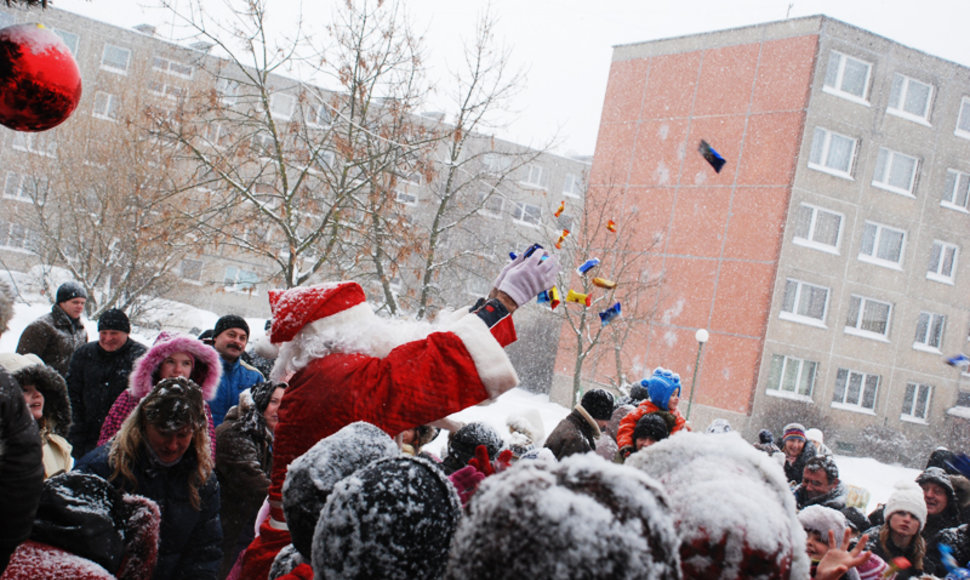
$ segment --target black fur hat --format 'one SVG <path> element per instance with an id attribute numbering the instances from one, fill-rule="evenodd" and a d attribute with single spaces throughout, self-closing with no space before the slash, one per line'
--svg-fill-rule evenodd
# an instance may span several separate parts
<path id="1" fill-rule="evenodd" d="M 584 394 L 581 400 L 581 405 L 589 414 L 594 419 L 608 421 L 612 416 L 615 405 L 615 400 L 612 394 L 603 389 L 593 389 Z"/>

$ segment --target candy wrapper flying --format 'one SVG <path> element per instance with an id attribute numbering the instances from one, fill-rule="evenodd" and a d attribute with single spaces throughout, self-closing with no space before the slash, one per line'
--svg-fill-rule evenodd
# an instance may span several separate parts
<path id="1" fill-rule="evenodd" d="M 704 158 L 712 167 L 716 173 L 719 173 L 727 161 L 704 140 L 701 140 L 698 150 Z"/>
<path id="2" fill-rule="evenodd" d="M 567 229 L 563 229 L 563 230 L 556 243 L 555 244 L 555 249 L 561 249 L 563 243 L 566 238 L 571 232 Z"/>
<path id="3" fill-rule="evenodd" d="M 581 265 L 577 268 L 577 272 L 579 275 L 583 275 L 593 268 L 600 264 L 600 260 L 596 258 L 592 258 L 587 260 Z"/>
<path id="4" fill-rule="evenodd" d="M 540 293 L 537 298 L 537 303 L 545 303 L 549 304 L 550 309 L 554 310 L 561 302 L 561 298 L 558 290 L 555 286 Z"/>
<path id="5" fill-rule="evenodd" d="M 598 277 L 592 278 L 592 282 L 595 286 L 606 289 L 612 289 L 617 286 L 616 282 L 604 278 Z"/>
<path id="6" fill-rule="evenodd" d="M 565 206 L 564 201 L 561 201 L 561 202 L 558 208 L 554 213 L 554 217 L 558 218 L 564 211 Z"/>
<path id="7" fill-rule="evenodd" d="M 961 354 L 956 355 L 949 358 L 945 361 L 948 365 L 960 368 L 961 367 L 966 367 L 970 366 L 970 358 L 966 355 L 961 353 Z"/>
<path id="8" fill-rule="evenodd" d="M 591 299 L 590 295 L 582 293 L 576 292 L 574 290 L 570 289 L 567 294 L 566 301 L 576 303 L 583 304 L 587 307 L 591 305 Z"/>
<path id="9" fill-rule="evenodd" d="M 621 306 L 619 301 L 612 306 L 608 309 L 598 314 L 601 320 L 601 325 L 604 326 L 617 317 L 621 314 Z"/>
<path id="10" fill-rule="evenodd" d="M 616 225 L 614 221 L 615 220 L 610 219 L 607 223 L 606 228 L 609 231 L 614 233 L 618 230 L 616 230 Z"/>

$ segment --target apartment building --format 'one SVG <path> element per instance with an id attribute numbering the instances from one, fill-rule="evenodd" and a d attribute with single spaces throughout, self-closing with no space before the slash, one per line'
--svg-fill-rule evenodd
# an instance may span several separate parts
<path id="1" fill-rule="evenodd" d="M 36 237 L 26 216 L 43 171 L 23 168 L 64 162 L 65 153 L 88 145 L 71 141 L 69 128 L 79 123 L 101 123 L 107 128 L 124 118 L 122 107 L 151 107 L 162 110 L 177 108 L 188 96 L 212 93 L 231 107 L 239 85 L 228 79 L 200 73 L 201 65 L 213 70 L 221 66 L 206 44 L 180 45 L 162 39 L 150 25 L 124 29 L 54 8 L 43 10 L 0 6 L 0 26 L 39 20 L 63 38 L 73 52 L 81 70 L 84 91 L 79 107 L 69 121 L 47 133 L 27 134 L 0 128 L 0 164 L 4 188 L 0 204 L 0 255 L 6 268 L 25 271 L 39 264 L 32 240 Z M 469 254 L 463 265 L 448 272 L 435 284 L 441 298 L 436 306 L 457 307 L 488 291 L 492 279 L 510 252 L 553 238 L 583 199 L 589 162 L 538 151 L 487 134 L 470 138 L 462 159 L 475 159 L 461 169 L 468 184 L 457 194 L 453 207 L 472 214 L 446 233 L 438 249 L 439 255 Z M 266 291 L 279 285 L 276 266 L 266 258 L 218 244 L 202 247 L 181 261 L 174 274 L 180 278 L 166 297 L 220 313 L 232 311 L 249 316 L 269 316 Z M 307 84 L 279 76 L 272 77 L 279 88 L 272 96 L 269 107 L 277 118 L 288 122 L 298 118 L 310 131 L 324 130 L 331 122 L 327 106 L 307 107 L 297 91 L 307 91 Z M 440 183 L 426 183 L 424 174 L 400 174 L 394 189 L 394 200 L 413 227 L 427 227 L 438 207 L 434 192 L 440 190 Z M 412 303 L 406 290 L 417 285 L 415 266 L 401 265 L 392 285 L 406 311 Z M 205 128 L 207 140 L 217 145 L 227 127 L 215 122 Z M 572 199 L 571 211 L 562 217 L 552 215 L 561 199 Z M 428 115 L 415 121 L 430 126 L 442 126 L 444 115 Z M 371 286 L 367 293 L 380 304 L 382 294 Z M 334 152 L 324 162 L 329 165 L 342 162 Z M 439 165 L 446 156 L 440 151 L 432 153 Z M 420 247 L 409 259 L 421 260 Z M 320 87 L 309 87 L 318 94 L 327 93 Z M 323 269 L 317 278 L 324 279 L 330 271 Z"/>
<path id="2" fill-rule="evenodd" d="M 652 227 L 641 233 L 645 244 L 658 233 L 662 242 L 656 257 L 665 279 L 657 316 L 629 346 L 624 356 L 679 371 L 684 382 L 681 410 L 690 399 L 694 428 L 703 429 L 713 418 L 724 417 L 750 439 L 763 427 L 778 431 L 788 419 L 825 429 L 828 443 L 838 451 L 868 453 L 876 440 L 917 454 L 968 435 L 966 420 L 970 415 L 970 376 L 943 362 L 948 356 L 967 351 L 970 328 L 970 259 L 970 70 L 823 15 L 615 47 L 586 202 L 596 204 L 597 185 L 618 182 L 648 216 Z M 718 174 L 697 150 L 704 139 L 728 161 Z M 699 328 L 711 336 L 702 346 L 694 337 Z M 556 366 L 557 380 L 567 367 L 561 355 Z M 926 455 L 903 458 L 918 464 Z"/>

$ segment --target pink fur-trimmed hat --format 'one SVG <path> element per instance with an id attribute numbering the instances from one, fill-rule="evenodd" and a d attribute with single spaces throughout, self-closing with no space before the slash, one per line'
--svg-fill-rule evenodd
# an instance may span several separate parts
<path id="1" fill-rule="evenodd" d="M 129 391 L 136 400 L 140 400 L 150 392 L 158 379 L 156 374 L 163 361 L 170 355 L 181 352 L 189 353 L 195 360 L 191 380 L 201 387 L 204 399 L 208 401 L 214 398 L 221 378 L 222 368 L 221 358 L 213 348 L 192 337 L 162 332 L 157 338 L 153 346 L 140 358 L 135 363 L 134 368 L 129 378 Z"/>
<path id="2" fill-rule="evenodd" d="M 308 324 L 343 312 L 364 303 L 366 298 L 360 285 L 351 281 L 340 282 L 293 288 L 285 290 L 270 290 L 269 297 L 273 320 L 269 338 L 275 344 L 288 342 Z"/>

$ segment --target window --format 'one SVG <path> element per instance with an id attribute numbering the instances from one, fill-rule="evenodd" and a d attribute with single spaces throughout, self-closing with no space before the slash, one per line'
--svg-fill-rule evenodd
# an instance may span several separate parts
<path id="1" fill-rule="evenodd" d="M 215 147 L 224 147 L 229 142 L 230 136 L 229 131 L 223 123 L 217 122 L 205 123 L 202 134 L 209 144 Z"/>
<path id="2" fill-rule="evenodd" d="M 808 204 L 801 204 L 796 211 L 794 227 L 794 243 L 815 249 L 837 254 L 840 240 L 843 218 L 841 214 Z"/>
<path id="3" fill-rule="evenodd" d="M 101 61 L 101 68 L 107 70 L 123 74 L 127 74 L 131 53 L 129 49 L 109 44 L 105 44 Z"/>
<path id="4" fill-rule="evenodd" d="M 314 125 L 321 127 L 329 127 L 332 123 L 332 114 L 329 106 L 325 104 L 319 104 L 314 108 L 309 122 Z"/>
<path id="5" fill-rule="evenodd" d="M 887 111 L 895 115 L 928 124 L 929 111 L 933 90 L 933 86 L 898 73 L 893 78 Z"/>
<path id="6" fill-rule="evenodd" d="M 968 211 L 970 208 L 970 174 L 948 168 L 944 190 L 941 200 L 942 206 L 961 211 Z"/>
<path id="7" fill-rule="evenodd" d="M 831 50 L 824 81 L 824 91 L 852 100 L 866 101 L 871 68 L 871 64 L 836 51 Z"/>
<path id="8" fill-rule="evenodd" d="M 815 127 L 813 135 L 813 139 L 808 167 L 839 176 L 851 178 L 852 167 L 857 143 L 856 139 L 819 127 Z"/>
<path id="9" fill-rule="evenodd" d="M 203 263 L 201 260 L 189 259 L 183 259 L 180 264 L 179 271 L 181 278 L 195 282 L 202 282 Z"/>
<path id="10" fill-rule="evenodd" d="M 295 109 L 296 101 L 295 97 L 291 95 L 283 93 L 274 93 L 271 98 L 270 109 L 273 115 L 286 120 L 292 118 Z"/>
<path id="11" fill-rule="evenodd" d="M 506 171 L 511 167 L 512 161 L 511 157 L 496 153 L 487 153 L 482 158 L 483 169 L 487 172 L 493 174 L 500 174 Z"/>
<path id="12" fill-rule="evenodd" d="M 569 197 L 580 198 L 583 194 L 583 186 L 582 179 L 574 173 L 568 173 L 565 177 L 563 190 L 563 194 Z"/>
<path id="13" fill-rule="evenodd" d="M 259 156 L 266 157 L 270 157 L 273 155 L 274 147 L 274 143 L 272 135 L 267 132 L 258 132 L 253 135 L 252 142 L 253 148 Z"/>
<path id="14" fill-rule="evenodd" d="M 876 375 L 840 368 L 837 372 L 835 388 L 833 396 L 833 406 L 842 408 L 874 410 L 880 377 Z"/>
<path id="15" fill-rule="evenodd" d="M 25 226 L 4 220 L 0 220 L 0 246 L 9 249 L 21 251 L 32 251 L 31 235 L 29 231 Z"/>
<path id="16" fill-rule="evenodd" d="M 192 66 L 158 56 L 154 56 L 153 61 L 152 68 L 157 71 L 187 79 L 192 79 L 194 71 Z"/>
<path id="17" fill-rule="evenodd" d="M 43 133 L 23 132 L 19 131 L 15 132 L 11 143 L 11 147 L 16 150 L 24 151 L 48 157 L 56 157 L 57 151 L 57 143 L 49 133 Z"/>
<path id="18" fill-rule="evenodd" d="M 526 166 L 525 171 L 525 178 L 523 179 L 523 183 L 537 187 L 545 187 L 546 182 L 544 168 L 537 164 L 531 163 Z"/>
<path id="19" fill-rule="evenodd" d="M 823 326 L 826 315 L 829 289 L 827 288 L 792 279 L 787 278 L 780 317 L 786 320 L 811 324 L 818 326 Z"/>
<path id="20" fill-rule="evenodd" d="M 258 280 L 256 273 L 251 271 L 244 270 L 233 266 L 228 266 L 225 272 L 224 283 L 226 291 L 252 293 L 255 289 L 255 285 Z"/>
<path id="21" fill-rule="evenodd" d="M 957 126 L 955 130 L 955 135 L 963 137 L 970 138 L 970 98 L 966 97 L 962 97 L 960 111 L 958 117 Z"/>
<path id="22" fill-rule="evenodd" d="M 811 398 L 817 371 L 818 362 L 810 361 L 782 355 L 773 355 L 769 372 L 768 389 L 788 394 Z"/>
<path id="23" fill-rule="evenodd" d="M 23 201 L 32 201 L 37 199 L 39 204 L 43 202 L 43 195 L 47 192 L 48 182 L 47 177 L 35 177 L 27 174 L 22 175 L 12 171 L 7 171 L 4 182 L 3 197 Z"/>
<path id="24" fill-rule="evenodd" d="M 906 233 L 904 231 L 872 222 L 865 222 L 859 256 L 859 260 L 896 269 L 900 269 Z"/>
<path id="25" fill-rule="evenodd" d="M 225 78 L 219 78 L 216 84 L 216 91 L 223 106 L 230 107 L 236 104 L 240 85 L 237 81 Z"/>
<path id="26" fill-rule="evenodd" d="M 490 196 L 488 192 L 480 192 L 478 196 L 478 202 L 481 206 L 480 212 L 484 215 L 497 218 L 502 215 L 504 200 L 498 193 L 492 192 Z"/>
<path id="27" fill-rule="evenodd" d="M 534 226 L 538 226 L 540 224 L 541 216 L 541 208 L 538 206 L 529 204 L 522 202 L 516 202 L 513 211 L 513 218 L 517 221 L 521 223 Z"/>
<path id="28" fill-rule="evenodd" d="M 872 184 L 883 189 L 906 195 L 912 195 L 914 187 L 918 164 L 917 158 L 884 148 L 880 148 L 878 155 Z"/>
<path id="29" fill-rule="evenodd" d="M 930 261 L 926 277 L 930 280 L 949 284 L 953 284 L 958 252 L 958 246 L 945 242 L 939 240 L 935 240 L 932 247 Z"/>
<path id="30" fill-rule="evenodd" d="M 117 120 L 118 116 L 119 100 L 117 96 L 112 94 L 101 91 L 97 91 L 95 94 L 92 116 L 102 119 L 111 120 Z"/>
<path id="31" fill-rule="evenodd" d="M 59 36 L 69 48 L 72 54 L 76 57 L 79 46 L 79 36 L 75 33 L 61 29 L 53 29 L 53 32 Z"/>
<path id="32" fill-rule="evenodd" d="M 859 336 L 884 339 L 888 334 L 892 305 L 888 303 L 869 298 L 856 295 L 852 295 L 850 299 L 849 308 L 846 318 L 845 332 Z"/>
<path id="33" fill-rule="evenodd" d="M 398 182 L 395 191 L 395 200 L 400 203 L 407 205 L 416 206 L 418 201 L 417 191 L 419 186 L 415 183 L 410 181 L 405 177 Z"/>
<path id="34" fill-rule="evenodd" d="M 149 90 L 152 94 L 172 100 L 179 100 L 187 94 L 187 90 L 185 87 L 169 82 L 165 82 L 161 80 L 151 80 L 149 83 Z"/>
<path id="35" fill-rule="evenodd" d="M 939 354 L 945 325 L 945 315 L 933 313 L 923 311 L 919 315 L 913 347 L 919 350 L 928 350 Z"/>
<path id="36" fill-rule="evenodd" d="M 906 387 L 902 409 L 902 420 L 920 420 L 924 422 L 928 417 L 928 413 L 932 390 L 932 385 L 909 382 Z"/>

